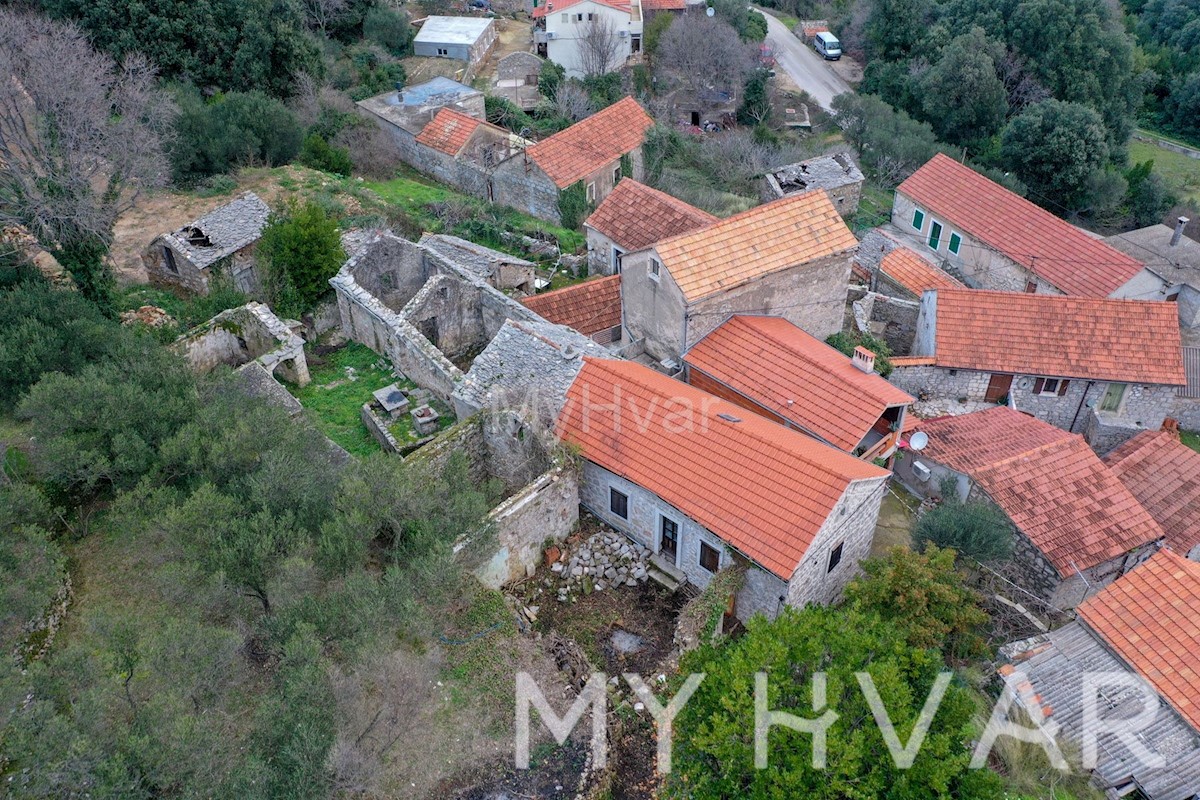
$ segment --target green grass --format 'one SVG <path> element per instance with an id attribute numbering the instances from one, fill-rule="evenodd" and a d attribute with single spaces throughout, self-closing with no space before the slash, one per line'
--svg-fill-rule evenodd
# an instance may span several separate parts
<path id="1" fill-rule="evenodd" d="M 1200 452 L 1200 433 L 1187 431 L 1181 431 L 1181 439 L 1182 443 L 1196 451 Z"/>
<path id="2" fill-rule="evenodd" d="M 144 305 L 158 306 L 176 321 L 177 325 L 169 330 L 161 330 L 160 335 L 166 340 L 205 322 L 225 310 L 245 304 L 250 299 L 230 286 L 215 282 L 209 294 L 185 299 L 167 290 L 146 285 L 132 285 L 120 291 L 117 300 L 117 311 L 134 310 Z"/>
<path id="3" fill-rule="evenodd" d="M 401 168 L 394 179 L 386 181 L 369 181 L 362 184 L 387 204 L 400 210 L 428 231 L 455 234 L 484 245 L 523 256 L 495 237 L 480 234 L 480 225 L 494 222 L 494 229 L 526 234 L 545 233 L 553 235 L 564 252 L 576 252 L 586 245 L 585 237 L 578 231 L 572 231 L 508 208 L 487 203 L 459 193 L 431 181 L 410 168 Z M 428 204 L 455 201 L 468 205 L 479 212 L 470 221 L 447 228 L 428 208 Z"/>
<path id="4" fill-rule="evenodd" d="M 850 221 L 850 227 L 857 232 L 884 224 L 890 220 L 894 195 L 892 190 L 883 188 L 868 182 L 864 182 L 858 209 Z"/>
<path id="5" fill-rule="evenodd" d="M 407 412 L 396 420 L 393 424 L 389 426 L 389 430 L 401 446 L 418 441 L 421 437 L 415 431 L 411 415 Z M 455 424 L 456 418 L 452 410 L 443 403 L 432 398 L 427 403 L 439 414 L 438 425 L 438 433 L 442 432 Z"/>
<path id="6" fill-rule="evenodd" d="M 1159 147 L 1153 143 L 1132 139 L 1129 144 L 1129 157 L 1131 163 L 1139 163 L 1153 159 L 1155 172 L 1159 174 L 1173 192 L 1179 196 L 1182 201 L 1200 206 L 1200 159 L 1196 159 Z"/>
<path id="7" fill-rule="evenodd" d="M 387 361 L 362 344 L 350 343 L 324 356 L 322 363 L 313 366 L 314 361 L 310 360 L 311 383 L 303 388 L 292 386 L 287 387 L 304 407 L 315 425 L 331 439 L 353 455 L 365 456 L 379 451 L 379 446 L 369 433 L 360 416 L 361 406 L 371 399 L 372 392 L 397 381 Z M 354 376 L 353 380 L 349 377 L 351 368 Z M 411 388 L 411 383 L 401 383 Z"/>

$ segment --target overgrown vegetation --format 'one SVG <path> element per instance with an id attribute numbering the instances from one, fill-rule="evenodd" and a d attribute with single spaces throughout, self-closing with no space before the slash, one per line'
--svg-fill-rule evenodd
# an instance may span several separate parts
<path id="1" fill-rule="evenodd" d="M 856 348 L 860 346 L 870 351 L 875 355 L 874 368 L 877 373 L 886 378 L 890 375 L 894 368 L 890 360 L 891 350 L 885 341 L 871 334 L 857 331 L 844 331 L 828 336 L 825 342 L 847 356 L 853 356 Z"/>
<path id="2" fill-rule="evenodd" d="M 319 205 L 312 201 L 298 202 L 293 200 L 272 213 L 256 248 L 256 258 L 265 273 L 266 292 L 271 306 L 285 316 L 296 316 L 312 307 L 320 298 L 331 292 L 328 282 L 337 272 L 345 260 L 338 223 Z"/>
<path id="3" fill-rule="evenodd" d="M 914 545 L 921 550 L 928 548 L 952 548 L 963 556 L 985 564 L 993 564 L 1007 560 L 1013 552 L 1014 536 L 1012 526 L 1005 514 L 993 503 L 980 500 L 959 501 L 955 485 L 951 481 L 942 487 L 943 502 L 919 518 L 913 533 Z"/>

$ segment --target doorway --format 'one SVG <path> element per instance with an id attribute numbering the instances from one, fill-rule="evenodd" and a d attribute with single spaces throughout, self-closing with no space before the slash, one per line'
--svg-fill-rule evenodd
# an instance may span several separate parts
<path id="1" fill-rule="evenodd" d="M 988 386 L 985 395 L 985 401 L 992 403 L 1001 403 L 1008 397 L 1011 387 L 1013 375 L 992 374 L 990 378 Z"/>

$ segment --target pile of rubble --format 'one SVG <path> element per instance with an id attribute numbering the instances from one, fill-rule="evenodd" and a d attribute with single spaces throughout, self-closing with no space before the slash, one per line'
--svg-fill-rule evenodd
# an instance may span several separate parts
<path id="1" fill-rule="evenodd" d="M 175 323 L 164 309 L 150 305 L 143 305 L 137 309 L 121 312 L 120 317 L 121 323 L 127 325 L 141 324 L 153 328 L 157 328 Z"/>
<path id="2" fill-rule="evenodd" d="M 566 602 L 574 591 L 602 590 L 609 587 L 634 586 L 647 580 L 650 552 L 619 533 L 609 531 L 598 533 L 589 538 L 565 561 L 557 561 L 551 565 L 551 570 L 564 579 L 558 590 L 558 600 Z"/>

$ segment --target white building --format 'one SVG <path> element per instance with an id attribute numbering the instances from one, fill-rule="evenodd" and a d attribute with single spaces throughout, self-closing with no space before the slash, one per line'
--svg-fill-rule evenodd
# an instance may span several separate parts
<path id="1" fill-rule="evenodd" d="M 590 71 L 597 74 L 611 71 L 623 65 L 632 54 L 641 52 L 643 25 L 642 0 L 550 0 L 544 5 L 539 5 L 533 12 L 534 21 L 542 23 L 535 32 L 535 41 L 543 55 L 564 68 L 569 76 L 582 77 Z"/>
<path id="2" fill-rule="evenodd" d="M 425 21 L 413 42 L 415 55 L 425 57 L 439 57 L 461 60 L 473 64 L 483 59 L 491 49 L 497 37 L 495 21 L 489 18 L 430 16 Z"/>

